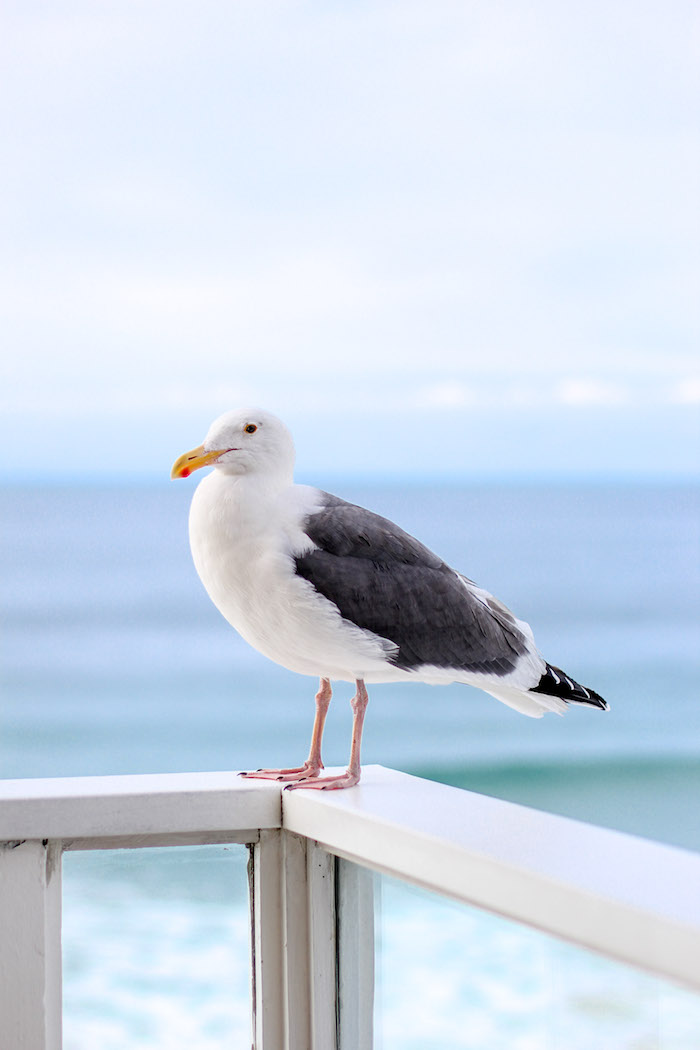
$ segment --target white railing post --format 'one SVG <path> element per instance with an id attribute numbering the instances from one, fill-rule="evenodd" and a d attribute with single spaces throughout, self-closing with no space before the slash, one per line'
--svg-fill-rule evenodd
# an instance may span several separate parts
<path id="1" fill-rule="evenodd" d="M 285 1043 L 285 1025 L 282 894 L 282 834 L 280 830 L 261 830 L 259 841 L 253 846 L 253 862 L 250 883 L 252 918 L 252 984 L 253 1044 L 254 1050 L 283 1050 Z"/>
<path id="2" fill-rule="evenodd" d="M 310 940 L 309 935 L 309 908 L 307 878 L 307 851 L 305 839 L 282 831 L 282 955 L 284 967 L 284 994 L 286 1017 L 286 1035 L 285 1050 L 311 1050 Z M 274 1050 L 266 1045 L 264 1050 Z"/>
<path id="3" fill-rule="evenodd" d="M 311 841 L 282 831 L 263 831 L 253 850 L 252 902 L 253 914 L 253 1023 L 255 1050 L 337 1050 L 336 1015 L 335 859 Z"/>
<path id="4" fill-rule="evenodd" d="M 338 1013 L 336 886 L 336 858 L 318 845 L 314 840 L 306 839 L 307 859 L 307 889 L 310 963 L 311 1031 L 311 1044 L 314 1050 L 337 1050 L 337 1035 Z"/>
<path id="5" fill-rule="evenodd" d="M 61 1050 L 61 843 L 36 840 L 0 843 L 0 1042 L 3 1050 Z"/>
<path id="6" fill-rule="evenodd" d="M 338 964 L 339 1029 L 338 1050 L 373 1050 L 374 974 L 375 949 L 374 930 L 374 877 L 371 871 L 344 859 L 337 858 Z"/>

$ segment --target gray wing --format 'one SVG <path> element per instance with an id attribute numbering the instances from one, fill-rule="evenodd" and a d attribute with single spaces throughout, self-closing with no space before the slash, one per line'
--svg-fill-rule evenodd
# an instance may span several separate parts
<path id="1" fill-rule="evenodd" d="M 502 676 L 511 672 L 528 645 L 514 618 L 505 607 L 455 572 L 428 548 L 387 519 L 323 492 L 323 508 L 308 517 L 303 528 L 316 548 L 295 557 L 296 572 L 336 606 L 345 619 L 392 642 L 399 648 L 392 661 L 406 671 L 427 665 Z"/>

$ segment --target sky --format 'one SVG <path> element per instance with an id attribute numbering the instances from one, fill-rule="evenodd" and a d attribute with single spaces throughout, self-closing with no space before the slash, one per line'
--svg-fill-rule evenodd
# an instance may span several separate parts
<path id="1" fill-rule="evenodd" d="M 581 475 L 700 474 L 700 12 L 695 1 L 432 0 L 289 2 L 258 0 L 5 1 L 0 10 L 0 170 L 0 405 L 4 479 L 167 475 L 173 459 L 202 440 L 211 420 L 229 408 L 255 404 L 279 413 L 294 431 L 304 480 L 336 473 L 366 476 Z"/>

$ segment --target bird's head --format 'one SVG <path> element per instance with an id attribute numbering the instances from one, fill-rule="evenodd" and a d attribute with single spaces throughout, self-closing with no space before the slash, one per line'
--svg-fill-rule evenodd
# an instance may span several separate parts
<path id="1" fill-rule="evenodd" d="M 280 475 L 291 482 L 294 463 L 294 446 L 292 436 L 284 424 L 271 413 L 258 409 L 228 411 L 212 423 L 203 443 L 196 448 L 180 456 L 174 464 L 171 473 L 171 478 L 185 478 L 199 468 L 212 465 L 222 472 L 231 475 L 256 474 L 269 475 Z"/>

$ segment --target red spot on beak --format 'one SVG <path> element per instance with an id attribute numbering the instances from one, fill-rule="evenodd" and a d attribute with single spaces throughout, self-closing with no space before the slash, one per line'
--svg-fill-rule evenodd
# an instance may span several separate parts
<path id="1" fill-rule="evenodd" d="M 181 477 L 186 478 L 190 476 L 191 472 L 188 468 L 183 468 L 181 471 Z"/>

